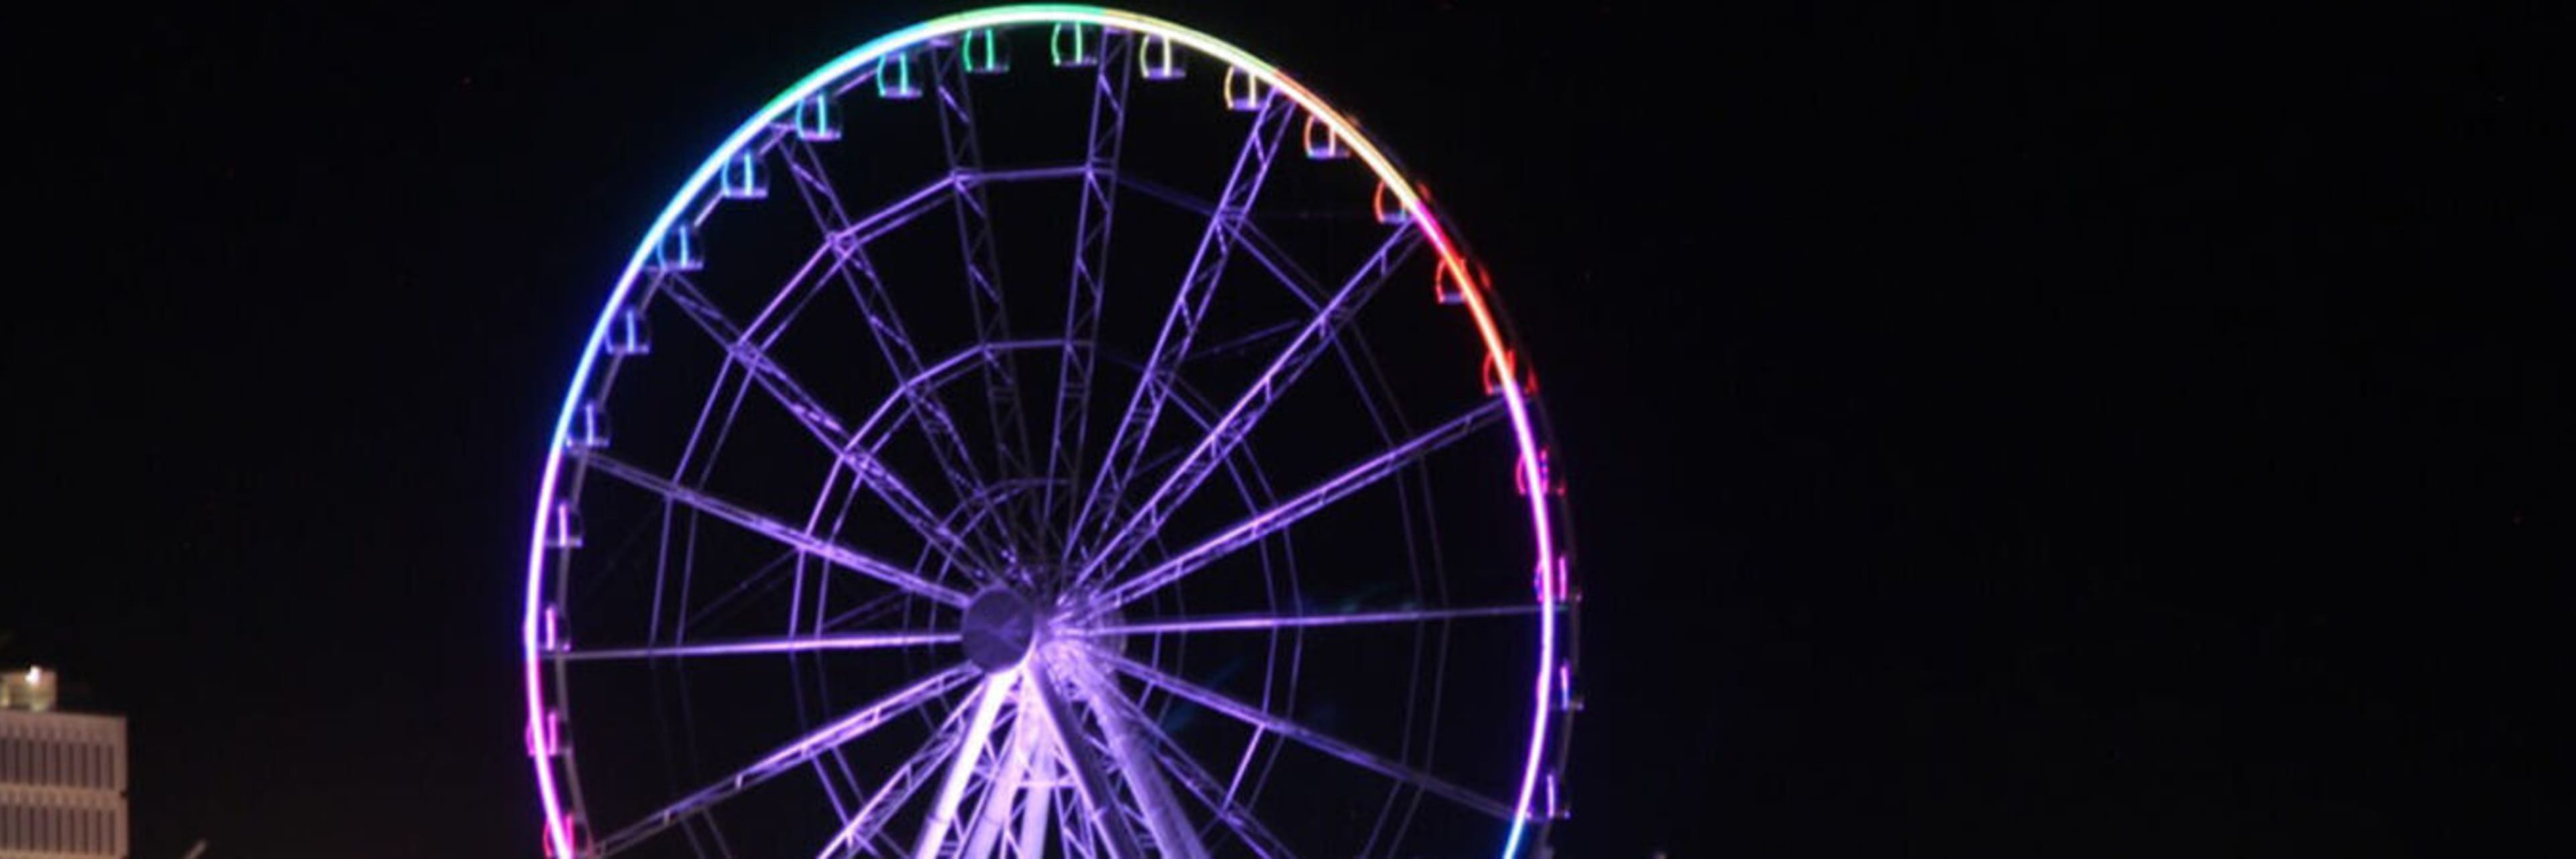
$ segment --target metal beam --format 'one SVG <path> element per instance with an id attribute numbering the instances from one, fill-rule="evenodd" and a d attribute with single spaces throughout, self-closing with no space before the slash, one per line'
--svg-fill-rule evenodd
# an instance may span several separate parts
<path id="1" fill-rule="evenodd" d="M 1057 391 L 1052 417 L 1046 474 L 1051 480 L 1041 499 L 1040 522 L 1055 523 L 1060 499 L 1053 482 L 1060 477 L 1068 486 L 1080 486 L 1088 435 L 1089 396 L 1092 390 L 1095 352 L 1082 346 L 1096 340 L 1104 294 L 1122 145 L 1126 100 L 1133 69 L 1124 59 L 1132 40 L 1126 36 L 1105 31 L 1094 82 L 1066 312 Z M 1070 546 L 1056 546 L 1059 556 L 1071 552 Z M 1070 542 L 1070 531 L 1061 535 Z"/>
<path id="2" fill-rule="evenodd" d="M 1153 567 L 1101 591 L 1085 609 L 1086 618 L 1097 617 L 1182 578 L 1221 557 L 1286 528 L 1305 517 L 1500 419 L 1505 413 L 1505 401 L 1495 397 L 1445 423 L 1348 468 L 1281 503 L 1246 518 Z"/>
<path id="3" fill-rule="evenodd" d="M 1288 99 L 1268 98 L 1254 121 L 1173 301 L 1151 353 L 1090 488 L 1068 531 L 1069 561 L 1081 561 L 1087 527 L 1110 522 L 1127 486 L 1141 465 L 1154 428 L 1176 380 L 1181 357 L 1188 354 L 1244 224 L 1263 185 L 1293 110 Z"/>
<path id="4" fill-rule="evenodd" d="M 549 659 L 569 662 L 588 661 L 681 658 L 709 656 L 744 655 L 915 647 L 955 643 L 961 635 L 953 631 L 932 632 L 874 632 L 842 633 L 812 636 L 737 640 L 677 645 L 569 650 L 547 654 Z"/>
<path id="5" fill-rule="evenodd" d="M 1207 851 L 1156 770 L 1151 752 L 1139 741 L 1118 704 L 1123 702 L 1113 685 L 1090 665 L 1088 660 L 1062 659 L 1058 664 L 1090 712 L 1106 741 L 1116 772 L 1127 787 L 1160 855 L 1189 859 L 1206 859 Z"/>
<path id="6" fill-rule="evenodd" d="M 914 852 L 915 859 L 934 859 L 940 852 L 972 776 L 989 740 L 999 713 L 1021 672 L 1005 671 L 988 676 L 978 694 L 974 710 L 961 744 L 921 831 Z"/>
<path id="7" fill-rule="evenodd" d="M 965 717 L 972 707 L 960 706 L 953 709 L 942 719 L 930 738 L 888 774 L 878 787 L 817 854 L 817 859 L 854 856 L 871 843 L 890 852 L 900 853 L 900 846 L 889 843 L 882 831 L 894 810 L 902 806 L 939 771 L 938 763 L 947 759 L 961 742 Z"/>
<path id="8" fill-rule="evenodd" d="M 781 521 L 689 487 L 681 486 L 643 469 L 594 451 L 580 457 L 585 466 L 683 505 L 714 516 L 791 548 L 916 594 L 961 608 L 970 599 L 967 595 L 924 578 L 917 573 L 794 528 Z"/>
<path id="9" fill-rule="evenodd" d="M 1155 748 L 1154 757 L 1222 823 L 1256 854 L 1267 859 L 1290 859 L 1296 854 L 1243 806 L 1231 800 L 1232 791 L 1219 783 L 1173 738 L 1163 731 L 1131 701 L 1120 698 L 1115 701 L 1132 723 L 1138 725 Z M 1248 760 L 1251 743 L 1257 743 L 1264 733 L 1256 729 L 1246 749 Z"/>
<path id="10" fill-rule="evenodd" d="M 1240 446 L 1266 413 L 1318 358 L 1325 354 L 1336 337 L 1421 242 L 1417 229 L 1399 226 L 1345 281 L 1254 379 L 1126 520 L 1103 540 L 1099 551 L 1081 565 L 1074 580 L 1083 581 L 1104 570 L 1117 571 L 1148 543 L 1174 509 L 1187 500 L 1214 471 L 1217 465 Z"/>
<path id="11" fill-rule="evenodd" d="M 739 366 L 797 422 L 834 454 L 835 459 L 953 565 L 969 571 L 991 568 L 992 562 L 958 536 L 942 527 L 912 486 L 875 457 L 875 450 L 857 451 L 852 443 L 857 437 L 832 410 L 822 404 L 764 350 L 765 340 L 736 325 L 685 278 L 666 278 L 662 288 L 676 306 L 727 352 L 729 360 Z"/>
<path id="12" fill-rule="evenodd" d="M 998 342 L 1009 339 L 1010 327 L 992 223 L 982 182 L 960 181 L 953 195 L 962 264 L 978 342 Z M 969 176 L 983 167 L 964 50 L 931 51 L 933 89 L 948 168 L 952 176 Z M 982 370 L 997 470 L 1004 478 L 1033 474 L 1029 461 L 1029 446 L 1014 363 L 1008 353 L 992 353 Z M 1002 526 L 1021 533 L 1024 545 L 1030 524 L 1005 515 Z"/>
<path id="13" fill-rule="evenodd" d="M 897 378 L 911 378 L 922 370 L 922 361 L 896 310 L 892 298 L 860 244 L 835 240 L 826 243 L 837 259 L 828 272 L 842 282 L 856 302 L 884 361 Z M 930 441 L 930 450 L 957 498 L 971 498 L 984 483 L 946 405 L 923 390 L 906 388 L 903 392 L 916 424 Z M 835 190 L 810 145 L 792 139 L 782 148 L 798 189 L 813 216 L 827 234 L 839 236 L 848 223 Z M 989 545 L 1004 566 L 1011 561 L 1006 550 Z"/>
<path id="14" fill-rule="evenodd" d="M 1483 617 L 1534 615 L 1541 609 L 1533 604 L 1508 605 L 1461 608 L 1415 609 L 1304 615 L 1266 615 L 1252 614 L 1191 617 L 1106 625 L 1083 630 L 1083 634 L 1090 637 L 1223 631 L 1261 631 L 1296 628 L 1349 625 L 1434 622 Z"/>
<path id="15" fill-rule="evenodd" d="M 1320 731 L 1121 656 L 1101 652 L 1101 657 L 1117 670 L 1178 697 L 1241 721 L 1293 740 L 1351 764 L 1443 798 L 1461 806 L 1508 822 L 1516 816 L 1509 804 L 1485 796 L 1397 760 L 1383 757 Z"/>
<path id="16" fill-rule="evenodd" d="M 863 735 L 891 719 L 913 709 L 971 680 L 977 674 L 971 666 L 957 665 L 906 686 L 782 746 L 747 767 L 702 788 L 628 826 L 599 839 L 595 855 L 606 856 L 631 848 L 649 837 L 772 778 L 796 768 L 820 754 Z"/>
<path id="17" fill-rule="evenodd" d="M 1103 851 L 1114 859 L 1142 859 L 1146 856 L 1108 778 L 1099 757 L 1055 687 L 1053 660 L 1041 654 L 1032 660 L 1035 689 L 1059 749 L 1075 775 L 1078 794 L 1083 801 L 1088 828 L 1103 840 Z"/>

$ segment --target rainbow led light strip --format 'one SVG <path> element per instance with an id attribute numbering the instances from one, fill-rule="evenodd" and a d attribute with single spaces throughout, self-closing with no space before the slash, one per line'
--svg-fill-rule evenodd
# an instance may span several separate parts
<path id="1" fill-rule="evenodd" d="M 547 527 L 560 476 L 561 454 L 595 361 L 607 341 L 613 321 L 667 233 L 684 219 L 692 202 L 702 198 L 730 160 L 769 132 L 799 103 L 894 52 L 936 38 L 979 29 L 1017 25 L 1064 23 L 1094 25 L 1160 37 L 1226 63 L 1293 101 L 1310 116 L 1325 122 L 1393 195 L 1434 247 L 1451 282 L 1458 285 L 1487 352 L 1519 451 L 1519 485 L 1538 489 L 1526 492 L 1536 538 L 1536 579 L 1541 633 L 1529 744 L 1512 821 L 1501 856 L 1517 856 L 1536 796 L 1557 679 L 1558 602 L 1562 598 L 1564 569 L 1555 544 L 1540 445 L 1514 353 L 1507 347 L 1483 284 L 1413 185 L 1352 120 L 1270 64 L 1241 49 L 1196 30 L 1153 17 L 1093 6 L 1033 4 L 989 8 L 932 19 L 879 37 L 818 68 L 763 106 L 702 162 L 655 220 L 629 261 L 590 336 L 559 414 L 541 483 L 531 541 L 526 602 L 522 626 L 524 680 L 529 703 L 529 737 L 550 738 L 541 678 L 540 622 Z M 549 757 L 540 754 L 535 767 L 546 818 L 546 838 L 554 857 L 577 856 Z"/>

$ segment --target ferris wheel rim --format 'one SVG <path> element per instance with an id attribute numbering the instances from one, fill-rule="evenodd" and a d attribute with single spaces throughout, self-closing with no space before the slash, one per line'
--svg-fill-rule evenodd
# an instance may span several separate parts
<path id="1" fill-rule="evenodd" d="M 1213 36 L 1160 18 L 1093 6 L 1055 4 L 999 6 L 943 16 L 888 33 L 854 48 L 811 72 L 757 110 L 694 170 L 648 229 L 621 274 L 587 340 L 556 422 L 539 487 L 521 632 L 530 737 L 543 736 L 549 712 L 541 673 L 545 666 L 544 567 L 550 506 L 557 498 L 575 415 L 618 311 L 632 295 L 662 241 L 688 218 L 691 205 L 707 198 L 726 162 L 775 132 L 780 121 L 801 102 L 859 74 L 882 57 L 939 38 L 984 28 L 1053 23 L 1087 24 L 1161 37 L 1244 71 L 1325 124 L 1378 179 L 1437 255 L 1437 264 L 1456 285 L 1499 383 L 1494 386 L 1520 458 L 1514 469 L 1526 488 L 1535 541 L 1536 610 L 1540 631 L 1531 731 L 1503 855 L 1518 855 L 1537 798 L 1539 770 L 1550 748 L 1562 743 L 1549 734 L 1561 668 L 1559 618 L 1568 591 L 1560 512 L 1546 490 L 1542 417 L 1529 398 L 1517 354 L 1507 342 L 1505 323 L 1481 274 L 1418 188 L 1355 122 L 1269 62 Z M 547 819 L 545 837 L 554 855 L 577 856 L 551 766 L 540 760 L 536 768 Z"/>

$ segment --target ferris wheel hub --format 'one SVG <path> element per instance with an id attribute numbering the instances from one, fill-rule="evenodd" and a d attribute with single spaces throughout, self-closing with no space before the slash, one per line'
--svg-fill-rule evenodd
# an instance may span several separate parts
<path id="1" fill-rule="evenodd" d="M 978 593 L 969 603 L 964 612 L 961 641 L 969 661 L 988 673 L 997 673 L 1011 669 L 1024 661 L 1037 637 L 1037 612 L 1031 601 L 1016 590 L 1006 587 L 993 587 Z"/>

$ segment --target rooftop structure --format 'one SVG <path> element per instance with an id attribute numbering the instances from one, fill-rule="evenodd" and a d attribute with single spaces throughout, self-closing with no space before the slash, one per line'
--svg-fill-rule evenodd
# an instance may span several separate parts
<path id="1" fill-rule="evenodd" d="M 80 859 L 128 855 L 127 759 L 125 719 L 120 716 L 55 711 L 59 681 L 54 672 L 39 666 L 0 672 L 0 859 Z"/>

